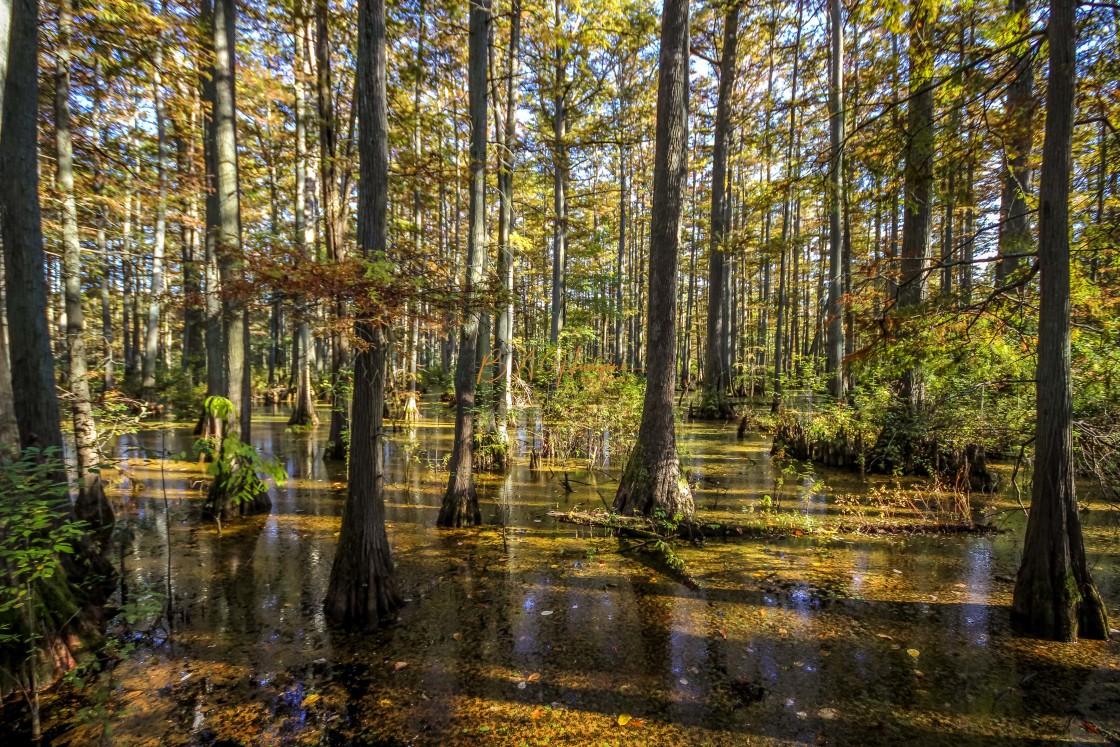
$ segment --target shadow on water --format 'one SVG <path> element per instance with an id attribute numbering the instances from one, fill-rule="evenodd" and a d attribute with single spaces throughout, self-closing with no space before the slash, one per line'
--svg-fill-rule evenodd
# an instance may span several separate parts
<path id="1" fill-rule="evenodd" d="M 1019 532 L 990 536 L 871 538 L 819 535 L 680 548 L 679 552 L 703 587 L 694 592 L 658 574 L 597 531 L 553 523 L 548 510 L 601 507 L 616 485 L 608 472 L 558 464 L 531 473 L 523 457 L 510 475 L 479 477 L 479 494 L 486 527 L 444 532 L 433 526 L 447 477 L 443 462 L 453 440 L 450 412 L 431 405 L 416 428 L 394 430 L 386 443 L 387 515 L 401 589 L 408 602 L 394 625 L 376 632 L 346 635 L 328 629 L 321 611 L 345 496 L 345 466 L 322 460 L 326 428 L 300 433 L 285 429 L 286 413 L 269 410 L 254 422 L 253 441 L 264 454 L 282 460 L 291 479 L 273 490 L 273 512 L 217 528 L 198 519 L 200 466 L 158 456 L 191 451 L 189 428 L 146 431 L 121 444 L 126 461 L 113 493 L 134 536 L 123 555 L 129 589 L 172 589 L 171 642 L 138 644 L 116 668 L 108 685 L 91 685 L 74 713 L 58 705 L 52 730 L 58 744 L 183 745 L 252 744 L 887 744 L 1006 745 L 1102 741 L 1082 723 L 1120 727 L 1120 662 L 1116 643 L 1055 644 L 1011 637 L 1006 623 L 1013 575 L 1018 562 Z M 833 516 L 832 492 L 865 492 L 869 485 L 848 474 L 818 474 L 788 482 L 770 463 L 765 439 L 736 440 L 733 427 L 685 424 L 680 437 L 703 517 L 732 522 L 773 494 L 789 510 Z M 1116 561 L 1120 547 L 1115 516 L 1099 510 L 1089 514 L 1086 538 L 1102 593 L 1115 615 L 1120 599 Z M 536 436 L 524 423 L 517 441 L 526 452 Z M 103 706 L 91 707 L 97 687 L 112 688 Z M 558 481 L 566 469 L 576 490 L 568 494 Z"/>

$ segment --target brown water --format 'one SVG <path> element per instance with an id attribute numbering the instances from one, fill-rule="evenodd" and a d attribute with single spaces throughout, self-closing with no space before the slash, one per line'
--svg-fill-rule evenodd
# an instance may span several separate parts
<path id="1" fill-rule="evenodd" d="M 254 421 L 254 444 L 284 462 L 292 479 L 274 491 L 271 515 L 234 521 L 222 531 L 198 518 L 200 468 L 192 462 L 159 460 L 159 453 L 190 452 L 189 429 L 149 430 L 122 443 L 125 475 L 115 488 L 121 522 L 134 534 L 121 560 L 129 600 L 171 598 L 170 625 L 157 614 L 135 626 L 131 649 L 109 677 L 87 685 L 81 697 L 59 697 L 51 707 L 50 733 L 57 744 L 172 745 L 292 744 L 469 745 L 899 744 L 998 745 L 1107 742 L 1094 729 L 1120 731 L 1120 649 L 1117 642 L 1058 644 L 1011 637 L 1007 623 L 1011 586 L 1020 551 L 1022 516 L 1005 497 L 986 507 L 1014 531 L 992 536 L 865 537 L 820 531 L 779 539 L 682 546 L 677 551 L 703 587 L 692 592 L 620 548 L 618 540 L 549 519 L 547 510 L 598 509 L 613 493 L 609 472 L 569 470 L 575 493 L 559 486 L 560 465 L 533 474 L 522 458 L 508 477 L 479 477 L 484 528 L 438 531 L 433 524 L 447 476 L 441 466 L 452 441 L 451 413 L 431 406 L 416 429 L 394 432 L 386 445 L 389 532 L 406 605 L 397 624 L 376 633 L 344 636 L 328 628 L 321 612 L 345 492 L 343 468 L 322 461 L 325 426 L 312 434 L 287 432 L 281 412 Z M 698 515 L 731 522 L 757 511 L 768 494 L 786 511 L 815 517 L 819 526 L 837 515 L 836 493 L 866 493 L 870 485 L 849 474 L 827 473 L 779 481 L 764 438 L 737 440 L 732 426 L 687 424 L 680 436 L 685 465 L 697 478 Z M 1099 507 L 1087 515 L 1086 541 L 1098 583 L 1114 619 L 1120 614 L 1120 533 L 1118 512 Z M 518 434 L 523 450 L 533 433 L 523 428 Z"/>

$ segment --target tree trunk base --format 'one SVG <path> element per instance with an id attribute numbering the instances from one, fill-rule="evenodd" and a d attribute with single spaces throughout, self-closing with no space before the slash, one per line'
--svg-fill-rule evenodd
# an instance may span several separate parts
<path id="1" fill-rule="evenodd" d="M 391 562 L 387 550 L 383 553 L 376 542 L 366 547 L 357 548 L 357 552 L 341 543 L 337 551 L 354 559 L 333 565 L 324 606 L 325 615 L 332 624 L 348 630 L 357 630 L 380 626 L 392 621 L 396 612 L 404 605 L 392 576 Z"/>
<path id="2" fill-rule="evenodd" d="M 704 390 L 699 402 L 694 406 L 690 404 L 689 411 L 690 417 L 705 420 L 730 420 L 736 417 L 737 413 L 726 394 L 722 391 Z"/>
<path id="3" fill-rule="evenodd" d="M 617 489 L 613 509 L 623 516 L 640 515 L 649 517 L 660 511 L 670 518 L 677 516 L 691 517 L 694 512 L 695 506 L 689 486 L 680 474 L 680 467 L 674 448 L 671 457 L 656 461 L 653 467 L 648 464 L 640 442 L 631 453 Z"/>
<path id="4" fill-rule="evenodd" d="M 437 526 L 444 528 L 459 528 L 477 526 L 482 523 L 481 514 L 473 484 L 466 488 L 458 488 L 451 490 L 445 496 L 437 520 Z"/>
<path id="5" fill-rule="evenodd" d="M 348 451 L 347 436 L 348 426 L 346 413 L 337 409 L 340 405 L 337 401 L 331 413 L 330 428 L 328 439 L 328 444 L 324 452 L 324 459 L 339 461 L 346 461 Z M 340 406 L 345 407 L 344 403 Z"/>

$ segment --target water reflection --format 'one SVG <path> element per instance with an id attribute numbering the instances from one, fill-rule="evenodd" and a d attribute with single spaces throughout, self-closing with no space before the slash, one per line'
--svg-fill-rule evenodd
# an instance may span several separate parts
<path id="1" fill-rule="evenodd" d="M 537 473 L 527 470 L 527 454 L 540 443 L 540 418 L 524 413 L 514 433 L 520 458 L 509 476 L 479 476 L 479 493 L 487 526 L 469 531 L 437 531 L 433 525 L 447 477 L 442 460 L 452 444 L 452 422 L 442 405 L 429 405 L 415 426 L 390 432 L 386 441 L 387 521 L 406 605 L 396 626 L 376 634 L 343 636 L 328 630 L 321 612 L 345 491 L 345 466 L 322 460 L 326 430 L 290 432 L 284 412 L 267 412 L 254 422 L 254 442 L 265 455 L 282 460 L 291 478 L 273 491 L 272 514 L 216 527 L 199 521 L 201 467 L 192 461 L 162 461 L 159 454 L 191 451 L 189 428 L 147 431 L 121 440 L 122 476 L 113 491 L 134 537 L 123 556 L 129 588 L 167 587 L 169 561 L 175 612 L 173 646 L 142 646 L 114 675 L 132 700 L 109 711 L 115 744 L 214 744 L 246 739 L 261 744 L 473 744 L 485 738 L 516 745 L 576 734 L 571 743 L 715 744 L 788 743 L 894 744 L 903 741 L 1007 745 L 1068 736 L 1071 708 L 1101 707 L 1120 687 L 1115 644 L 1086 643 L 1073 647 L 1012 639 L 1005 626 L 1011 576 L 1018 561 L 1016 535 L 888 539 L 818 536 L 680 548 L 703 589 L 690 592 L 618 550 L 618 541 L 545 518 L 549 508 L 600 508 L 615 486 L 608 474 L 545 462 Z M 737 439 L 729 427 L 688 424 L 679 435 L 703 515 L 730 522 L 755 509 L 764 495 L 783 497 L 783 507 L 823 518 L 834 514 L 833 492 L 867 490 L 855 476 L 825 472 L 787 483 L 770 464 L 764 438 Z M 1096 576 L 1113 611 L 1118 603 L 1114 552 Z M 1089 551 L 1116 546 L 1113 534 L 1089 527 Z M 98 725 L 58 721 L 77 745 Z M 557 482 L 566 468 L 576 490 L 569 494 Z M 620 727 L 620 713 L 636 719 Z"/>

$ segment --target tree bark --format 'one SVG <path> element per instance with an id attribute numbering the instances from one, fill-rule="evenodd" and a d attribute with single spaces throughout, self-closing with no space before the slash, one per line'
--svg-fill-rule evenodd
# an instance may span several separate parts
<path id="1" fill-rule="evenodd" d="M 99 470 L 100 457 L 96 426 L 92 412 L 84 334 L 84 315 L 82 305 L 82 281 L 81 252 L 74 185 L 74 172 L 70 106 L 70 80 L 72 12 L 72 0 L 59 0 L 58 33 L 54 79 L 55 85 L 54 100 L 56 161 L 56 182 L 61 195 L 61 216 L 68 372 L 68 384 L 71 391 L 71 413 L 75 437 L 77 461 L 78 493 L 74 511 L 76 517 L 89 523 L 96 532 L 113 524 L 113 513 L 104 492 Z"/>
<path id="2" fill-rule="evenodd" d="M 337 625 L 352 629 L 375 625 L 387 618 L 403 604 L 392 575 L 393 565 L 385 526 L 382 409 L 383 405 L 386 340 L 384 326 L 363 317 L 355 323 L 355 332 L 362 343 L 356 356 L 354 378 L 354 413 L 348 474 L 348 493 L 324 606 L 327 618 Z M 387 247 L 388 157 L 385 13 L 384 0 L 359 0 L 356 105 L 358 109 L 360 176 L 358 187 L 358 242 L 363 255 L 372 260 L 385 258 Z"/>
<path id="3" fill-rule="evenodd" d="M 332 262 L 340 262 L 345 259 L 346 203 L 343 198 L 348 175 L 342 164 L 338 144 L 339 128 L 335 111 L 330 46 L 329 0 L 315 0 L 317 76 L 317 101 L 320 135 L 320 178 L 323 197 L 323 223 L 327 258 Z M 338 328 L 331 331 L 331 365 L 332 403 L 327 446 L 325 457 L 337 460 L 345 459 L 347 452 L 346 432 L 349 428 L 349 415 L 344 371 L 350 363 L 350 351 L 348 337 L 338 331 L 347 315 L 345 303 L 340 300 L 332 300 L 331 304 Z"/>
<path id="4" fill-rule="evenodd" d="M 295 150 L 296 157 L 295 170 L 295 239 L 300 251 L 300 261 L 310 263 L 314 258 L 314 194 L 315 190 L 314 177 L 309 168 L 306 139 L 306 122 L 308 115 L 305 90 L 307 69 L 305 57 L 307 20 L 303 13 L 302 2 L 296 5 L 294 44 L 294 58 L 295 78 L 294 82 Z M 311 389 L 310 349 L 312 343 L 310 330 L 308 300 L 302 293 L 295 297 L 296 331 L 294 343 L 295 355 L 295 401 L 288 424 L 300 426 L 319 424 Z"/>
<path id="5" fill-rule="evenodd" d="M 642 417 L 635 446 L 629 457 L 614 500 L 614 510 L 622 515 L 649 514 L 662 510 L 669 516 L 693 514 L 694 503 L 686 482 L 681 477 L 675 437 L 675 415 L 677 268 L 681 217 L 687 173 L 689 58 L 689 9 L 687 0 L 665 0 L 662 14 L 650 244 L 649 306 L 647 318 L 647 372 Z"/>
<path id="6" fill-rule="evenodd" d="M 412 137 L 412 147 L 414 163 L 412 206 L 412 225 L 415 261 L 422 257 L 424 237 L 424 218 L 421 185 L 423 179 L 420 168 L 423 156 L 421 98 L 424 81 L 424 65 L 426 22 L 425 0 L 420 0 L 417 11 L 419 28 L 414 63 L 414 77 Z M 407 389 L 409 394 L 408 417 L 413 417 L 416 413 L 418 385 L 418 351 L 420 318 L 422 311 L 420 301 L 415 301 L 408 323 L 409 335 L 407 351 L 408 358 Z"/>
<path id="7" fill-rule="evenodd" d="M 187 371 L 191 384 L 199 383 L 204 373 L 206 357 L 204 333 L 205 323 L 203 292 L 204 256 L 200 243 L 200 233 L 197 228 L 198 218 L 198 203 L 195 191 L 196 183 L 196 107 L 192 104 L 188 117 L 188 126 L 181 128 L 176 117 L 171 120 L 175 132 L 177 181 L 181 196 L 180 209 L 183 217 L 180 223 L 183 295 L 182 368 Z"/>
<path id="8" fill-rule="evenodd" d="M 93 160 L 93 190 L 97 203 L 96 246 L 101 258 L 101 270 L 99 282 L 99 289 L 103 367 L 101 399 L 115 388 L 115 378 L 113 348 L 113 330 L 111 305 L 112 271 L 113 264 L 109 251 L 107 234 L 109 221 L 109 211 L 104 196 L 105 181 L 103 155 Z M 102 72 L 100 62 L 94 65 L 91 126 L 103 153 L 106 145 L 106 134 L 102 117 L 104 96 L 102 85 Z"/>
<path id="9" fill-rule="evenodd" d="M 157 134 L 157 197 L 149 305 L 142 363 L 142 396 L 149 401 L 155 401 L 156 373 L 159 354 L 159 335 L 162 306 L 161 299 L 164 281 L 164 259 L 166 235 L 167 209 L 166 120 L 162 79 L 163 49 L 161 40 L 157 38 L 152 60 L 153 103 Z"/>
<path id="10" fill-rule="evenodd" d="M 125 200 L 125 208 L 122 229 L 122 239 L 123 255 L 120 259 L 121 268 L 122 330 L 124 377 L 126 383 L 133 383 L 135 371 L 135 349 L 137 342 L 132 332 L 133 287 L 135 247 L 133 243 L 132 226 L 133 211 L 135 199 L 133 179 L 129 177 Z M 131 137 L 126 139 L 129 151 L 132 151 Z"/>
<path id="11" fill-rule="evenodd" d="M 1013 52 L 1013 76 L 1007 90 L 1005 107 L 1009 132 L 1004 136 L 1005 148 L 1000 214 L 1001 220 L 998 241 L 998 258 L 996 266 L 996 285 L 1002 285 L 1017 274 L 1022 264 L 1022 255 L 1030 252 L 1032 243 L 1028 205 L 1026 199 L 1031 179 L 1030 156 L 1033 138 L 1033 59 L 1029 41 L 1024 41 Z M 1009 0 L 1008 9 L 1017 33 L 1026 33 L 1031 27 L 1029 0 Z"/>
<path id="12" fill-rule="evenodd" d="M 239 285 L 243 278 L 243 267 L 237 150 L 235 77 L 236 53 L 236 0 L 215 0 L 212 33 L 214 55 L 212 117 L 214 131 L 216 211 L 216 221 L 207 228 L 216 235 L 217 260 L 222 290 L 221 296 L 226 386 L 225 396 L 239 409 L 238 422 L 229 424 L 240 431 L 245 419 L 243 378 L 245 365 L 243 311 L 245 303 L 241 296 L 244 291 Z"/>
<path id="13" fill-rule="evenodd" d="M 505 110 L 499 146 L 499 181 L 498 275 L 503 295 L 497 321 L 497 346 L 500 357 L 500 370 L 497 382 L 496 403 L 496 425 L 498 441 L 503 451 L 503 469 L 510 466 L 510 440 L 508 428 L 512 406 L 512 393 L 514 298 L 514 253 L 512 244 L 514 180 L 513 164 L 517 145 L 516 122 L 520 52 L 521 0 L 511 0 L 508 68 L 505 84 Z"/>
<path id="14" fill-rule="evenodd" d="M 248 310 L 244 298 L 244 262 L 242 250 L 236 124 L 235 66 L 236 34 L 236 0 L 216 0 L 211 8 L 208 0 L 203 5 L 204 20 L 208 20 L 213 56 L 210 83 L 204 90 L 209 107 L 208 178 L 213 190 L 208 196 L 207 219 L 207 240 L 209 252 L 216 266 L 220 295 L 221 345 L 214 348 L 217 359 L 208 358 L 208 366 L 213 367 L 216 361 L 221 368 L 221 380 L 212 379 L 223 388 L 211 389 L 210 394 L 225 396 L 234 406 L 236 412 L 219 432 L 248 441 L 251 418 L 250 370 L 248 356 Z M 238 505 L 239 513 L 265 512 L 272 506 L 266 490 L 251 499 Z M 211 511 L 223 517 L 226 513 L 225 496 L 211 496 Z"/>
<path id="15" fill-rule="evenodd" d="M 837 400 L 844 398 L 845 384 L 843 361 L 845 352 L 843 306 L 843 269 L 844 226 L 842 220 L 844 154 L 843 150 L 844 132 L 844 37 L 842 11 L 839 0 L 829 0 L 831 39 L 829 62 L 830 69 L 829 125 L 831 154 L 829 168 L 829 264 L 827 354 L 826 370 L 829 374 L 829 392 Z"/>
<path id="16" fill-rule="evenodd" d="M 1012 619 L 1025 633 L 1068 642 L 1077 638 L 1107 639 L 1109 631 L 1106 609 L 1093 582 L 1086 559 L 1074 482 L 1070 334 L 1070 240 L 1069 209 L 1076 74 L 1076 0 L 1051 0 L 1049 27 L 1049 73 L 1047 87 L 1047 108 L 1040 189 L 1039 247 L 1040 301 L 1037 377 L 1037 427 L 1032 495 L 1021 564 L 1013 593 Z"/>
<path id="17" fill-rule="evenodd" d="M 708 297 L 705 358 L 704 391 L 702 410 L 704 414 L 719 418 L 729 417 L 733 413 L 726 395 L 730 382 L 724 352 L 728 321 L 726 297 L 728 272 L 724 250 L 728 232 L 726 196 L 728 143 L 731 127 L 730 118 L 737 68 L 737 51 L 739 16 L 742 1 L 737 0 L 728 7 L 724 21 L 724 34 L 714 134 L 711 191 L 708 278 Z"/>
<path id="18" fill-rule="evenodd" d="M 910 19 L 910 101 L 907 116 L 904 182 L 905 194 L 901 255 L 901 276 L 898 292 L 898 310 L 904 313 L 913 312 L 926 298 L 928 283 L 927 272 L 932 230 L 935 145 L 933 125 L 934 105 L 934 50 L 932 45 L 936 13 L 934 0 L 911 0 Z M 913 415 L 920 409 L 922 397 L 921 369 L 915 365 L 905 372 L 901 384 L 901 398 Z"/>
<path id="19" fill-rule="evenodd" d="M 437 521 L 440 527 L 456 527 L 478 525 L 481 521 L 473 475 L 473 456 L 475 395 L 477 371 L 476 355 L 480 316 L 476 294 L 482 282 L 483 259 L 486 251 L 485 208 L 486 132 L 487 102 L 487 47 L 489 38 L 490 0 L 475 0 L 470 6 L 468 69 L 469 106 L 471 119 L 467 267 L 464 291 L 464 312 L 455 378 L 456 392 L 456 416 L 454 442 L 449 465 L 449 480 Z"/>
<path id="20" fill-rule="evenodd" d="M 567 124 L 567 83 L 566 78 L 567 64 L 558 41 L 554 49 L 553 116 L 553 186 L 554 230 L 552 274 L 550 343 L 555 346 L 559 345 L 560 335 L 565 321 L 568 226 L 568 199 L 569 159 L 566 128 Z M 554 32 L 559 35 L 562 29 L 561 0 L 552 0 Z"/>

